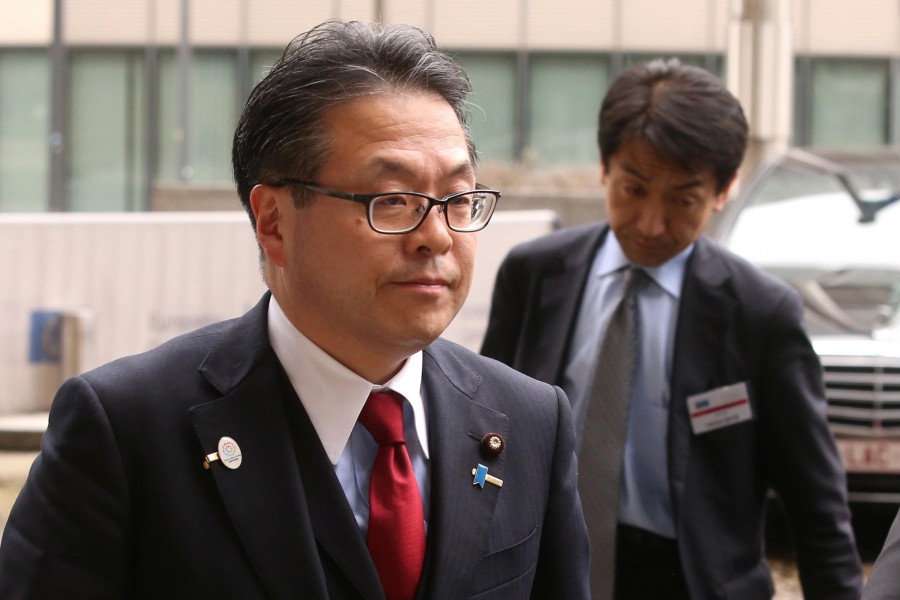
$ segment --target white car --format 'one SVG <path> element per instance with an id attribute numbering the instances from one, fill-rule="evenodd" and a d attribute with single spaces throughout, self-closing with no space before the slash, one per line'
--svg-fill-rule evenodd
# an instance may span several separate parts
<path id="1" fill-rule="evenodd" d="M 828 418 L 848 474 L 848 488 L 851 502 L 900 504 L 900 149 L 884 149 L 865 151 L 816 152 L 795 149 L 760 167 L 722 217 L 714 233 L 720 242 L 749 261 L 795 286 L 805 300 L 805 325 L 823 365 L 828 405 Z"/>

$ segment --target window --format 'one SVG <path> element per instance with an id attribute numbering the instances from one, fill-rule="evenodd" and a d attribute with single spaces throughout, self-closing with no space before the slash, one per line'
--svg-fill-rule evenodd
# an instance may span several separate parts
<path id="1" fill-rule="evenodd" d="M 251 87 L 256 85 L 271 69 L 274 65 L 281 57 L 283 53 L 283 49 L 269 49 L 265 50 L 255 50 L 250 53 L 251 71 Z"/>
<path id="2" fill-rule="evenodd" d="M 598 55 L 534 55 L 531 62 L 529 141 L 525 159 L 534 159 L 539 166 L 563 164 L 595 164 L 599 159 L 596 139 L 597 123 L 601 101 L 610 83 L 610 72 L 608 60 Z"/>
<path id="3" fill-rule="evenodd" d="M 667 60 L 671 58 L 677 58 L 684 65 L 690 65 L 706 69 L 720 77 L 724 77 L 724 69 L 725 65 L 724 57 L 720 55 L 705 55 L 691 54 L 683 55 L 664 52 L 658 53 L 636 53 L 624 54 L 623 61 L 624 68 L 629 68 L 641 65 L 656 59 L 662 59 Z"/>
<path id="4" fill-rule="evenodd" d="M 49 158 L 48 140 L 50 117 L 50 67 L 49 56 L 46 50 L 4 49 L 0 54 L 0 211 L 43 211 L 48 207 Z"/>
<path id="5" fill-rule="evenodd" d="M 143 193 L 145 177 L 146 116 L 143 54 L 139 51 L 105 49 L 72 51 L 70 66 L 70 89 L 67 196 L 69 209 L 73 211 L 130 211 L 143 209 Z"/>
<path id="6" fill-rule="evenodd" d="M 188 145 L 188 179 L 194 183 L 228 184 L 232 181 L 231 166 L 231 152 L 232 138 L 240 110 L 238 106 L 239 87 L 235 52 L 219 50 L 195 50 L 191 55 L 187 141 Z M 173 51 L 160 55 L 160 134 L 159 179 L 168 182 L 180 181 L 181 177 L 181 150 L 182 132 L 177 55 Z"/>
<path id="7" fill-rule="evenodd" d="M 508 53 L 467 53 L 459 52 L 455 57 L 468 75 L 474 91 L 470 97 L 469 117 L 468 124 L 472 132 L 479 154 L 481 163 L 498 162 L 512 163 L 516 158 L 516 117 L 518 105 L 516 94 L 516 62 L 515 55 Z"/>
<path id="8" fill-rule="evenodd" d="M 811 62 L 811 95 L 809 107 L 811 118 L 809 144 L 815 146 L 860 146 L 885 144 L 888 140 L 889 63 L 885 60 L 857 59 L 813 58 Z"/>

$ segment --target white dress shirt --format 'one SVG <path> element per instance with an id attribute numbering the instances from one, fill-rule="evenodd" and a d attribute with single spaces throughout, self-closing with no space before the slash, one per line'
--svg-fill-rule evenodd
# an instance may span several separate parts
<path id="1" fill-rule="evenodd" d="M 408 358 L 399 372 L 386 385 L 380 386 L 367 381 L 337 361 L 316 345 L 291 324 L 273 296 L 268 306 L 268 329 L 271 344 L 317 433 L 326 453 L 334 466 L 337 477 L 364 536 L 367 532 L 369 512 L 368 490 L 370 473 L 379 447 L 369 432 L 357 421 L 371 390 L 389 389 L 404 397 L 404 431 L 407 447 L 422 498 L 427 526 L 430 489 L 425 401 L 422 392 L 422 353 L 418 352 Z"/>

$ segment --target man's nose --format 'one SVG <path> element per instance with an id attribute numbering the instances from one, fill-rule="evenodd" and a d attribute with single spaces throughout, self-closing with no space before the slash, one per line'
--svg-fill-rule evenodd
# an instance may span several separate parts
<path id="1" fill-rule="evenodd" d="M 406 235 L 414 246 L 414 251 L 438 254 L 443 252 L 452 245 L 452 231 L 449 227 L 442 205 L 433 205 L 418 228 Z"/>
<path id="2" fill-rule="evenodd" d="M 665 232 L 665 211 L 656 203 L 651 203 L 651 205 L 643 208 L 638 215 L 636 222 L 636 227 L 643 236 L 648 237 L 656 237 Z"/>

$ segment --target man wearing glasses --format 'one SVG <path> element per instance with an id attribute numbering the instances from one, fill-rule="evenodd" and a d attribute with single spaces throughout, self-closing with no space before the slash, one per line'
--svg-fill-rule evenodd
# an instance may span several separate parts
<path id="1" fill-rule="evenodd" d="M 488 224 L 500 194 L 475 183 L 475 150 L 463 119 L 469 84 L 461 69 L 417 28 L 329 22 L 298 38 L 251 95 L 236 131 L 232 158 L 238 191 L 256 232 L 268 294 L 245 316 L 183 336 L 145 354 L 118 361 L 66 382 L 55 399 L 41 454 L 10 517 L 0 549 L 0 598 L 388 598 L 588 598 L 586 531 L 576 489 L 573 424 L 564 393 L 438 338 L 460 309 L 471 283 L 478 231 Z"/>

